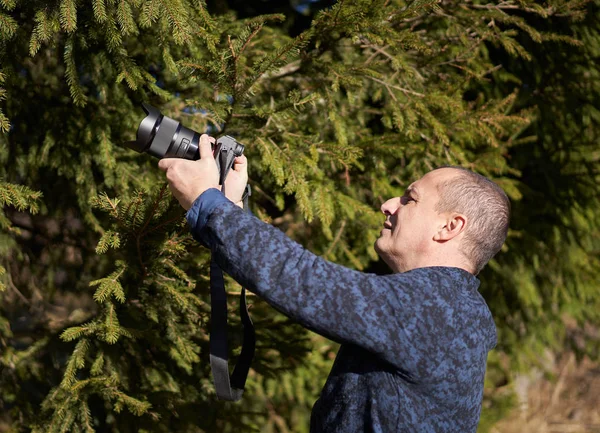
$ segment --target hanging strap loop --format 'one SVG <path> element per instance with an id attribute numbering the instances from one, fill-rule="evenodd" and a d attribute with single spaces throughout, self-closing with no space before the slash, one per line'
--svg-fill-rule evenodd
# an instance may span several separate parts
<path id="1" fill-rule="evenodd" d="M 237 401 L 241 399 L 255 350 L 255 330 L 247 309 L 245 288 L 242 288 L 240 300 L 240 316 L 244 331 L 242 349 L 235 367 L 231 376 L 229 375 L 227 329 L 227 298 L 224 281 L 223 272 L 216 262 L 213 256 L 210 266 L 211 321 L 210 334 L 210 363 L 217 396 L 219 400 L 232 401 Z M 248 184 L 243 197 L 244 209 L 248 211 L 248 197 L 252 193 Z"/>

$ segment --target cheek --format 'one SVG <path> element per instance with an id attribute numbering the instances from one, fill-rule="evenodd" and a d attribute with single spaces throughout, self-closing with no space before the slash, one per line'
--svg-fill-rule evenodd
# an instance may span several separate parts
<path id="1" fill-rule="evenodd" d="M 435 230 L 436 221 L 430 217 L 432 216 L 424 213 L 419 219 L 418 225 L 416 228 L 419 234 L 419 244 L 428 246 L 433 238 Z"/>
<path id="2" fill-rule="evenodd" d="M 404 208 L 399 216 L 395 231 L 393 234 L 394 239 L 397 239 L 404 244 L 409 243 L 414 248 L 419 248 L 427 239 L 430 222 L 422 213 L 421 210 L 415 207 Z"/>

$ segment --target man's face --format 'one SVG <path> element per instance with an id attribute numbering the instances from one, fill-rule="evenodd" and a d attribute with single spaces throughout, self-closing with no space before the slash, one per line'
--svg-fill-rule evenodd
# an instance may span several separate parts
<path id="1" fill-rule="evenodd" d="M 437 185 L 455 176 L 455 170 L 448 168 L 443 168 L 428 173 L 419 180 L 410 185 L 403 196 L 393 198 L 385 202 L 381 207 L 382 212 L 386 215 L 386 221 L 379 237 L 375 243 L 375 250 L 384 261 L 396 272 L 403 272 L 411 269 L 435 248 L 437 243 L 433 238 L 438 231 L 446 224 L 445 217 L 434 210 L 439 198 Z"/>

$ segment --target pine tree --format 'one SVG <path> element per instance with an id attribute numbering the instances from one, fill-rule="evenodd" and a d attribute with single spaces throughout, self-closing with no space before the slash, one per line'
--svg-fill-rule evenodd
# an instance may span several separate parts
<path id="1" fill-rule="evenodd" d="M 585 2 L 501 2 L 343 0 L 310 14 L 313 22 L 300 29 L 284 14 L 239 17 L 223 3 L 210 10 L 203 1 L 114 0 L 33 2 L 0 1 L 0 156 L 2 247 L 2 280 L 10 282 L 0 310 L 1 355 L 0 404 L 13 431 L 307 431 L 309 411 L 328 371 L 336 346 L 304 331 L 252 296 L 251 301 L 259 345 L 246 396 L 240 405 L 216 402 L 208 368 L 208 252 L 189 237 L 180 206 L 171 198 L 155 160 L 122 147 L 121 142 L 131 139 L 141 118 L 140 101 L 148 102 L 195 130 L 231 134 L 247 146 L 255 214 L 329 260 L 364 271 L 378 268 L 372 247 L 383 218 L 376 212 L 384 198 L 400 194 L 408 183 L 441 164 L 462 165 L 487 175 L 503 186 L 515 204 L 518 219 L 505 250 L 486 270 L 482 286 L 500 327 L 501 351 L 524 362 L 517 349 L 525 337 L 556 345 L 561 339 L 539 339 L 544 329 L 554 332 L 561 326 L 560 313 L 580 309 L 578 319 L 598 320 L 588 309 L 598 305 L 590 290 L 597 261 L 587 263 L 582 253 L 595 247 L 560 249 L 560 225 L 548 224 L 559 233 L 552 242 L 540 236 L 529 238 L 531 208 L 521 205 L 528 183 L 519 154 L 530 145 L 534 155 L 544 146 L 529 132 L 537 109 L 510 85 L 523 71 L 505 72 L 497 56 L 503 52 L 519 61 L 531 59 L 529 40 L 543 47 L 553 43 L 580 45 L 581 35 L 542 26 L 551 16 L 566 20 L 583 16 Z M 533 292 L 556 284 L 558 275 L 569 288 L 556 287 L 570 302 L 544 303 Z M 587 205 L 560 223 L 577 224 L 582 233 L 599 233 L 580 216 L 596 209 Z M 534 252 L 543 251 L 545 261 L 558 251 L 569 257 L 557 274 L 548 260 L 540 267 Z M 229 280 L 231 328 L 239 327 L 236 311 L 240 286 Z M 519 332 L 544 313 L 544 327 Z M 577 279 L 566 279 L 585 262 L 589 273 Z M 492 374 L 507 368 L 492 357 Z M 57 319 L 54 312 L 65 304 L 72 310 Z M 237 334 L 231 337 L 234 355 L 240 342 Z M 517 298 L 508 303 L 503 289 Z"/>
<path id="2" fill-rule="evenodd" d="M 496 86 L 478 89 L 493 97 L 519 85 L 520 92 L 515 104 L 520 109 L 535 109 L 535 120 L 526 132 L 532 137 L 510 151 L 511 166 L 516 170 L 518 200 L 514 202 L 512 224 L 513 235 L 507 244 L 508 252 L 500 257 L 484 273 L 487 289 L 485 295 L 497 318 L 500 342 L 499 348 L 490 364 L 499 367 L 491 382 L 505 383 L 519 371 L 528 371 L 534 366 L 545 372 L 548 364 L 548 351 L 574 350 L 579 360 L 584 357 L 598 358 L 600 343 L 593 333 L 599 322 L 598 272 L 600 264 L 597 253 L 600 243 L 598 145 L 600 89 L 597 78 L 598 48 L 600 41 L 599 1 L 586 3 L 585 14 L 569 15 L 557 8 L 546 20 L 527 13 L 519 15 L 540 32 L 554 31 L 578 40 L 574 46 L 564 49 L 561 43 L 537 44 L 532 35 L 522 34 L 518 39 L 528 53 L 527 57 L 507 57 L 502 51 L 492 50 L 491 57 L 505 66 L 494 75 Z"/>

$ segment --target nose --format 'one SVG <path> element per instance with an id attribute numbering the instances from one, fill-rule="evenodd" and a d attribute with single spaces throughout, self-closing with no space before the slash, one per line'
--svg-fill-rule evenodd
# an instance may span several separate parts
<path id="1" fill-rule="evenodd" d="M 400 197 L 396 197 L 390 199 L 383 203 L 380 209 L 386 216 L 391 215 L 393 215 L 397 211 L 400 206 L 401 202 L 401 198 Z"/>

